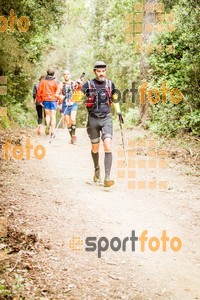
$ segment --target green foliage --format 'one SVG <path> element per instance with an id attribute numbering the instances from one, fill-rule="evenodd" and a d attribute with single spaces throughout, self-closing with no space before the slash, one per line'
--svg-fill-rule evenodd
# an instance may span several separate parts
<path id="1" fill-rule="evenodd" d="M 12 295 L 11 291 L 8 290 L 5 286 L 3 282 L 4 281 L 0 282 L 0 299 L 2 296 L 2 299 L 12 299 Z"/>
<path id="2" fill-rule="evenodd" d="M 2 297 L 5 296 L 9 296 L 10 293 L 9 292 L 3 285 L 0 285 L 0 294 Z"/>
<path id="3" fill-rule="evenodd" d="M 129 108 L 126 113 L 127 114 L 123 114 L 124 116 L 124 122 L 123 127 L 128 128 L 132 128 L 132 125 L 133 127 L 136 121 L 139 110 L 138 108 Z M 113 110 L 113 125 L 116 130 L 119 129 L 119 120 L 117 115 L 114 111 L 114 108 Z"/>
<path id="4" fill-rule="evenodd" d="M 53 41 L 52 29 L 57 30 L 62 22 L 62 17 L 66 8 L 64 0 L 41 1 L 33 0 L 24 1 L 18 0 L 14 1 L 10 0 L 0 0 L 1 14 L 8 18 L 10 15 L 10 10 L 14 8 L 14 13 L 17 18 L 24 16 L 28 17 L 30 21 L 30 26 L 28 31 L 24 33 L 19 31 L 17 27 L 17 23 L 15 20 L 15 25 L 14 32 L 10 32 L 10 24 L 5 32 L 0 32 L 0 75 L 7 76 L 8 80 L 8 96 L 0 96 L 0 105 L 8 106 L 9 116 L 24 126 L 26 123 L 27 110 L 26 103 L 28 94 L 31 92 L 33 83 L 35 79 L 36 68 L 41 59 L 45 48 L 47 52 L 51 44 L 52 39 Z"/>
<path id="5" fill-rule="evenodd" d="M 92 65 L 95 60 L 105 60 L 108 66 L 107 76 L 111 78 L 119 90 L 124 90 L 124 86 L 131 86 L 131 82 L 138 77 L 138 64 L 136 64 L 137 60 L 135 56 L 131 45 L 125 42 L 125 33 L 124 28 L 125 16 L 131 12 L 133 3 L 129 0 L 124 0 L 120 2 L 116 0 L 111 1 L 101 0 L 100 2 L 96 1 L 92 4 L 90 22 L 89 35 L 89 40 L 93 48 Z M 92 68 L 91 61 L 90 63 Z"/>
<path id="6" fill-rule="evenodd" d="M 10 127 L 10 122 L 8 118 L 9 117 L 2 116 L 4 117 L 0 117 L 0 128 L 5 129 L 9 129 Z"/>
<path id="7" fill-rule="evenodd" d="M 0 299 L 24 299 L 23 293 L 25 286 L 26 283 L 27 285 L 27 279 L 23 278 L 20 274 L 15 273 L 14 275 L 14 279 L 12 283 L 6 284 L 6 282 L 5 280 L 1 280 L 0 283 Z"/>
<path id="8" fill-rule="evenodd" d="M 9 116 L 25 126 L 29 123 L 33 124 L 28 103 L 32 103 L 32 87 L 42 73 L 50 66 L 56 70 L 56 76 L 58 80 L 62 80 L 62 73 L 64 69 L 70 69 L 73 79 L 78 78 L 82 72 L 86 73 L 85 80 L 93 78 L 93 65 L 96 60 L 105 60 L 108 66 L 107 75 L 121 92 L 130 87 L 133 81 L 139 86 L 141 56 L 134 53 L 133 44 L 126 43 L 124 26 L 126 14 L 133 13 L 134 4 L 138 0 L 113 0 L 109 1 L 103 0 L 86 1 L 54 0 L 49 1 L 35 0 L 22 1 L 0 0 L 2 15 L 9 16 L 12 7 L 18 17 L 24 15 L 29 17 L 31 25 L 27 33 L 18 32 L 16 24 L 14 33 L 8 31 L 0 34 L 0 49 L 0 75 L 8 75 L 8 96 L 0 96 L 0 104 L 9 108 Z M 200 76 L 199 68 L 200 54 L 198 42 L 199 36 L 199 12 L 196 0 L 183 0 L 175 1 L 163 0 L 167 14 L 174 11 L 176 23 L 176 31 L 158 35 L 154 40 L 155 45 L 163 45 L 165 50 L 161 53 L 156 49 L 154 53 L 144 59 L 149 60 L 148 79 L 148 87 L 160 88 L 165 81 L 169 89 L 178 88 L 182 93 L 184 97 L 181 103 L 176 106 L 171 103 L 153 105 L 150 109 L 150 128 L 162 135 L 172 136 L 181 131 L 191 132 L 195 134 L 199 134 L 199 89 Z M 133 104 L 128 93 L 126 103 L 120 105 L 125 116 L 129 127 L 135 122 L 139 104 Z M 78 122 L 79 126 L 85 122 L 87 113 L 84 105 L 79 105 Z M 167 50 L 168 45 L 173 45 L 175 50 L 171 54 Z"/>
<path id="9" fill-rule="evenodd" d="M 199 84 L 200 80 L 200 70 L 199 66 L 200 56 L 200 48 L 197 42 L 199 35 L 199 14 L 197 2 L 191 0 L 190 2 L 183 0 L 173 7 L 176 18 L 176 30 L 173 32 L 160 35 L 157 40 L 157 45 L 163 45 L 165 49 L 169 45 L 173 45 L 174 50 L 171 54 L 164 50 L 162 53 L 155 53 L 150 56 L 150 70 L 149 68 L 150 79 L 153 86 L 161 86 L 162 82 L 166 82 L 169 89 L 178 88 L 184 96 L 182 102 L 176 106 L 172 107 L 168 105 L 164 107 L 159 105 L 152 107 L 151 111 L 152 113 L 152 128 L 161 134 L 174 135 L 180 131 L 188 131 L 198 135 L 200 131 L 200 117 L 199 113 L 200 103 L 199 96 L 200 88 Z"/>
<path id="10" fill-rule="evenodd" d="M 36 123 L 33 117 L 33 113 L 20 103 L 15 103 L 17 104 L 8 107 L 8 115 L 13 117 L 11 119 L 23 127 L 29 127 L 35 125 L 36 125 Z"/>

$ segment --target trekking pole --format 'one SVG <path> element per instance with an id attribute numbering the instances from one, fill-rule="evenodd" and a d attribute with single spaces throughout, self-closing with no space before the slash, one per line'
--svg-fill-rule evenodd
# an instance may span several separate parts
<path id="1" fill-rule="evenodd" d="M 80 77 L 81 81 L 85 75 L 84 71 Z"/>
<path id="2" fill-rule="evenodd" d="M 124 150 L 124 152 L 125 166 L 127 166 L 126 152 L 124 138 L 124 134 L 122 124 L 122 122 L 119 122 L 121 134 L 122 141 L 122 145 Z"/>
<path id="3" fill-rule="evenodd" d="M 50 139 L 49 143 L 53 142 L 52 141 L 55 137 L 55 133 L 56 133 L 58 129 L 60 124 L 64 117 L 64 115 L 68 107 L 67 105 L 63 113 L 63 114 L 60 119 L 55 129 L 53 134 L 50 138 Z"/>
<path id="4" fill-rule="evenodd" d="M 53 134 L 50 138 L 49 144 L 50 143 L 51 143 L 54 138 L 55 138 L 55 134 L 57 131 L 61 122 L 64 117 L 66 111 L 68 107 L 67 105 L 63 113 L 63 114 L 60 119 L 55 129 Z M 82 79 L 85 75 L 84 71 L 80 77 L 81 81 Z"/>

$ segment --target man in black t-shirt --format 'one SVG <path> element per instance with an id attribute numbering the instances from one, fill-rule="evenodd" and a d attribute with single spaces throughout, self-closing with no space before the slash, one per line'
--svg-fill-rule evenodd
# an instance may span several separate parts
<path id="1" fill-rule="evenodd" d="M 87 96 L 86 106 L 88 110 L 88 115 L 87 132 L 91 141 L 92 148 L 91 153 L 94 164 L 95 171 L 94 174 L 94 182 L 101 182 L 99 159 L 99 155 L 100 133 L 101 133 L 104 146 L 105 156 L 104 160 L 105 172 L 104 186 L 109 187 L 114 184 L 114 180 L 110 179 L 110 174 L 112 163 L 112 145 L 113 127 L 112 120 L 110 112 L 110 108 L 111 102 L 113 104 L 117 113 L 119 117 L 119 121 L 123 123 L 122 115 L 120 109 L 119 103 L 115 103 L 111 101 L 115 98 L 115 85 L 111 81 L 106 79 L 106 64 L 102 61 L 97 61 L 94 66 L 93 71 L 94 69 L 95 78 L 91 80 L 86 82 L 82 87 L 82 92 Z"/>

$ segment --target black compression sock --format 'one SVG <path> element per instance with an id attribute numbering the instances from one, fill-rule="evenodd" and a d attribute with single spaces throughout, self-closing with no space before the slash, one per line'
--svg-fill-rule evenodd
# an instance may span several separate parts
<path id="1" fill-rule="evenodd" d="M 112 164 L 112 152 L 105 152 L 104 164 L 105 168 L 105 178 L 109 178 L 110 177 L 110 173 Z"/>
<path id="2" fill-rule="evenodd" d="M 72 127 L 68 127 L 68 130 L 71 137 L 72 137 Z"/>
<path id="3" fill-rule="evenodd" d="M 97 168 L 99 165 L 99 152 L 95 153 L 91 151 L 92 158 L 94 163 L 94 167 Z"/>
<path id="4" fill-rule="evenodd" d="M 76 126 L 76 124 L 73 124 L 71 127 L 72 136 L 75 136 Z"/>

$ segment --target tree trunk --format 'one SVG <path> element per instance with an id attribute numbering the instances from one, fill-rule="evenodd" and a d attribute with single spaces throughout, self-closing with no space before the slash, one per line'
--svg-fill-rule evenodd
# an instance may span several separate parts
<path id="1" fill-rule="evenodd" d="M 143 23 L 142 30 L 142 40 L 140 68 L 140 78 L 141 82 L 148 82 L 148 52 L 147 50 L 150 45 L 150 41 L 152 36 L 153 33 L 154 35 L 154 30 L 147 30 L 148 27 L 156 24 L 156 19 L 155 8 L 157 0 L 145 0 L 144 3 Z M 149 118 L 149 103 L 147 99 L 144 103 L 140 103 L 140 110 L 138 118 L 136 122 L 136 127 L 140 124 L 145 127 L 146 127 L 146 122 Z"/>

